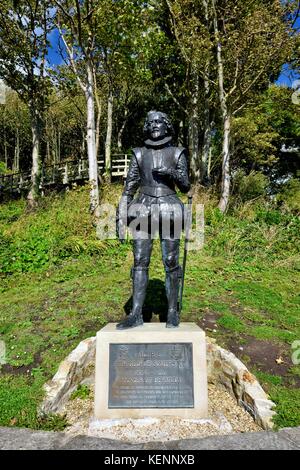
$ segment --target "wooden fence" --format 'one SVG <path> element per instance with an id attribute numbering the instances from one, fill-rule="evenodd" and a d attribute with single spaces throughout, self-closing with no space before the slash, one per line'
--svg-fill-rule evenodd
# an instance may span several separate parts
<path id="1" fill-rule="evenodd" d="M 67 185 L 78 182 L 81 182 L 89 179 L 88 172 L 88 162 L 86 159 L 82 160 L 66 161 L 56 164 L 42 166 L 40 189 L 46 189 L 47 187 L 56 186 Z M 0 175 L 0 192 L 22 193 L 22 191 L 29 190 L 31 183 L 31 172 L 19 172 L 4 175 Z M 130 160 L 130 156 L 126 154 L 117 154 L 112 155 L 111 174 L 112 177 L 125 177 L 128 170 Z M 99 173 L 104 173 L 104 158 L 99 157 L 98 164 Z"/>

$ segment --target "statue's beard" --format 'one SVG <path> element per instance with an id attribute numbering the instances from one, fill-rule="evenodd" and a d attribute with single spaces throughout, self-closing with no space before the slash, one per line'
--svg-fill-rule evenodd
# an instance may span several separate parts
<path id="1" fill-rule="evenodd" d="M 159 140 L 164 138 L 165 137 L 165 133 L 161 133 L 160 131 L 153 131 L 151 134 L 151 139 L 155 140 Z"/>

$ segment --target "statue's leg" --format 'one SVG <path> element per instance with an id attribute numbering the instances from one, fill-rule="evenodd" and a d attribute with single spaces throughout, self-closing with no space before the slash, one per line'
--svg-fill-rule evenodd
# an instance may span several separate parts
<path id="1" fill-rule="evenodd" d="M 180 321 L 178 309 L 178 300 L 180 280 L 181 272 L 181 268 L 179 265 L 179 257 L 180 239 L 171 240 L 173 239 L 161 239 L 162 256 L 166 274 L 166 282 L 165 280 L 166 293 L 168 301 L 168 313 L 166 327 L 172 328 L 178 326 Z"/>
<path id="2" fill-rule="evenodd" d="M 152 248 L 153 241 L 149 236 L 149 239 L 137 239 L 133 240 L 134 254 L 134 265 L 131 271 L 133 283 L 133 301 L 132 310 L 129 316 L 117 325 L 117 329 L 122 329 L 135 327 L 143 324 L 142 308 L 145 300 L 148 281 L 148 273 Z"/>

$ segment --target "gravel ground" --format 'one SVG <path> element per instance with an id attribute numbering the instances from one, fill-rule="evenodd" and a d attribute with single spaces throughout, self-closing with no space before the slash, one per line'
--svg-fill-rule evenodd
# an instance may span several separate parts
<path id="1" fill-rule="evenodd" d="M 207 419 L 195 420 L 189 420 L 175 417 L 134 419 L 106 420 L 99 421 L 93 418 L 94 393 L 92 389 L 89 398 L 71 400 L 67 403 L 62 411 L 66 416 L 70 426 L 66 428 L 65 432 L 74 435 L 86 435 L 119 440 L 134 443 L 154 441 L 164 441 L 182 439 L 207 437 L 207 436 L 260 431 L 261 429 L 253 420 L 251 416 L 242 408 L 238 406 L 234 398 L 223 389 L 209 383 L 208 391 L 209 401 L 209 416 Z"/>

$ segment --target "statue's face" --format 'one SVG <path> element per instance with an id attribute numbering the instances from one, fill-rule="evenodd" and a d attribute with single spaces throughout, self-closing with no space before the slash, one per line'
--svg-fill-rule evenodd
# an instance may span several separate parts
<path id="1" fill-rule="evenodd" d="M 153 140 L 159 140 L 163 138 L 167 135 L 167 126 L 162 117 L 159 113 L 154 113 L 149 116 L 149 117 L 147 125 L 149 137 Z"/>

